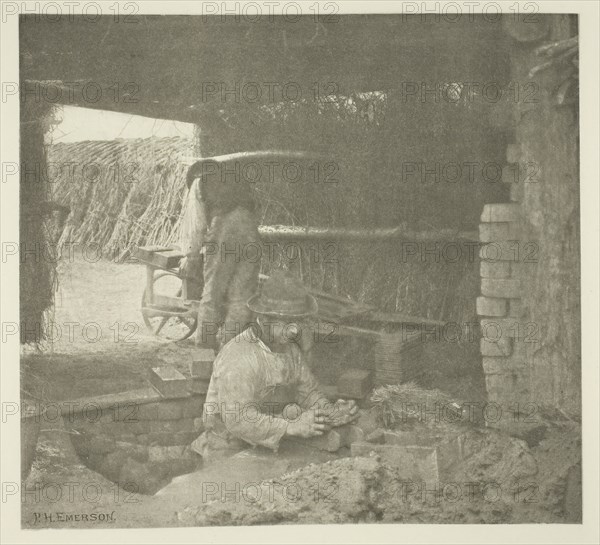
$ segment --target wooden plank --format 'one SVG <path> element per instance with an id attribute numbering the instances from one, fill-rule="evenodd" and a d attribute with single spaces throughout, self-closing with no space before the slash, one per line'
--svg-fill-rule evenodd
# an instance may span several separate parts
<path id="1" fill-rule="evenodd" d="M 178 267 L 181 260 L 184 256 L 184 254 L 177 250 L 168 250 L 154 253 L 151 258 L 150 262 L 157 267 L 164 269 L 169 269 L 173 268 Z"/>
<path id="2" fill-rule="evenodd" d="M 150 246 L 134 247 L 132 253 L 133 257 L 145 262 L 151 261 L 153 255 L 157 252 L 169 251 L 173 249 L 171 248 L 159 245 L 148 245 Z"/>

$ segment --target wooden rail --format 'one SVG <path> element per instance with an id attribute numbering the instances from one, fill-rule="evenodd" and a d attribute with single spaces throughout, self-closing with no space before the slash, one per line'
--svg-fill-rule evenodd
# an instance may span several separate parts
<path id="1" fill-rule="evenodd" d="M 283 225 L 259 226 L 259 234 L 266 240 L 336 240 L 360 242 L 367 242 L 393 240 L 404 240 L 418 242 L 451 241 L 459 241 L 457 240 L 479 242 L 478 231 L 461 231 L 454 229 L 424 230 L 416 230 L 401 226 L 390 228 L 366 229 L 306 227 Z"/>

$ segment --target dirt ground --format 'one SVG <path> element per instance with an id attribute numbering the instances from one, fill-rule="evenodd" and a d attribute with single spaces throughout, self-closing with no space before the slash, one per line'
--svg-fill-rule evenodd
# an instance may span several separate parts
<path id="1" fill-rule="evenodd" d="M 90 527 L 89 516 L 95 514 L 93 527 L 146 527 L 196 525 L 358 522 L 520 523 L 531 522 L 577 522 L 580 518 L 580 475 L 581 445 L 580 424 L 556 417 L 515 430 L 512 436 L 477 425 L 463 431 L 473 446 L 473 455 L 453 468 L 451 483 L 440 483 L 438 493 L 422 492 L 410 485 L 402 471 L 388 465 L 376 457 L 351 458 L 346 448 L 333 455 L 312 449 L 283 447 L 278 456 L 253 452 L 177 478 L 153 497 L 128 492 L 81 464 L 60 419 L 43 426 L 32 471 L 24 485 L 22 520 L 23 527 Z M 167 345 L 146 332 L 140 313 L 140 301 L 145 282 L 144 266 L 85 260 L 80 257 L 60 265 L 56 307 L 51 320 L 56 326 L 53 342 L 46 342 L 41 350 L 27 349 L 22 354 L 36 380 L 44 385 L 43 397 L 49 401 L 83 398 L 145 386 L 148 368 L 159 363 L 159 354 Z M 428 346 L 425 355 L 425 388 L 439 388 L 458 399 L 485 400 L 485 388 L 475 346 Z M 88 520 L 76 520 L 76 515 L 88 514 Z"/>

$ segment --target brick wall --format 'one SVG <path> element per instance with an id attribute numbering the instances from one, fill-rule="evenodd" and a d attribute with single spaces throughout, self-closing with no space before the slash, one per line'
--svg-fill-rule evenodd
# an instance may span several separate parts
<path id="1" fill-rule="evenodd" d="M 175 476 L 193 471 L 201 466 L 201 457 L 190 450 L 190 444 L 204 430 L 201 415 L 205 395 L 184 392 L 165 397 L 153 388 L 149 388 L 85 399 L 66 405 L 78 409 L 67 413 L 63 412 L 63 420 L 77 454 L 85 465 L 131 492 L 153 494 L 168 483 Z"/>
<path id="2" fill-rule="evenodd" d="M 563 15 L 542 15 L 538 25 L 526 25 L 527 33 L 517 32 L 509 19 L 506 26 L 511 64 L 511 81 L 528 92 L 509 105 L 512 122 L 507 137 L 506 163 L 502 179 L 510 188 L 510 203 L 486 204 L 480 220 L 481 262 L 481 294 L 476 303 L 482 327 L 481 350 L 489 400 L 505 404 L 516 401 L 522 406 L 533 404 L 532 410 L 538 410 L 540 406 L 553 407 L 575 416 L 581 414 L 581 357 L 579 183 L 578 102 L 575 82 L 575 100 L 561 102 L 557 92 L 577 70 L 573 64 L 557 63 L 530 75 L 531 68 L 546 61 L 535 50 L 542 44 L 569 38 L 577 34 L 577 16 Z"/>
<path id="3" fill-rule="evenodd" d="M 480 254 L 481 295 L 477 298 L 476 307 L 480 319 L 481 333 L 480 347 L 489 401 L 504 405 L 529 401 L 529 379 L 526 354 L 527 346 L 534 338 L 531 334 L 531 326 L 524 320 L 525 316 L 522 295 L 523 254 L 520 237 L 521 227 L 521 206 L 517 203 L 485 204 L 479 228 Z"/>

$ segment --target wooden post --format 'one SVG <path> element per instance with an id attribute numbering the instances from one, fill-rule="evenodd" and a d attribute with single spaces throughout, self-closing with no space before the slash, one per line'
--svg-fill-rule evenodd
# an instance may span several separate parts
<path id="1" fill-rule="evenodd" d="M 154 268 L 150 265 L 146 265 L 146 289 L 147 299 L 146 304 L 152 304 L 154 300 L 153 281 L 154 283 Z"/>

